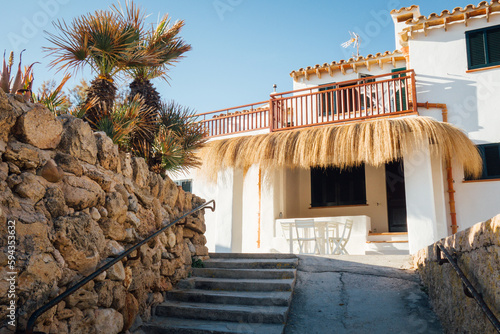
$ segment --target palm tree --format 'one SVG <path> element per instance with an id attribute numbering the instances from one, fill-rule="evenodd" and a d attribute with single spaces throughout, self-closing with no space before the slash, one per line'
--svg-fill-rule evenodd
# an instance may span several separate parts
<path id="1" fill-rule="evenodd" d="M 126 7 L 125 11 L 120 7 L 114 6 L 107 10 L 102 10 L 77 17 L 68 26 L 64 21 L 58 21 L 53 25 L 59 31 L 59 35 L 48 33 L 48 40 L 56 46 L 44 48 L 55 58 L 50 65 L 59 69 L 69 69 L 78 70 L 88 65 L 97 76 L 91 83 L 87 96 L 87 102 L 96 101 L 93 107 L 87 111 L 86 117 L 94 126 L 100 115 L 108 113 L 112 110 L 117 89 L 114 82 L 114 77 L 125 68 L 142 65 L 155 66 L 158 62 L 158 55 L 144 48 L 137 47 L 144 38 L 144 26 L 145 14 L 131 1 Z"/>
<path id="2" fill-rule="evenodd" d="M 184 20 L 178 21 L 171 25 L 170 20 L 167 13 L 160 21 L 156 27 L 152 27 L 147 33 L 144 42 L 139 48 L 147 53 L 157 54 L 159 60 L 157 64 L 153 66 L 146 64 L 139 64 L 130 66 L 126 71 L 134 80 L 130 85 L 130 98 L 138 94 L 143 98 L 146 104 L 156 110 L 160 110 L 160 96 L 150 81 L 156 78 L 160 78 L 167 81 L 169 67 L 184 57 L 184 53 L 191 50 L 191 45 L 185 43 L 179 34 L 184 25 Z"/>
<path id="3" fill-rule="evenodd" d="M 149 158 L 148 163 L 152 170 L 160 174 L 167 172 L 175 173 L 187 170 L 192 167 L 199 167 L 201 163 L 195 152 L 203 147 L 207 139 L 203 128 L 199 123 L 195 122 L 194 116 L 195 112 L 189 108 L 183 107 L 172 101 L 160 104 L 159 115 L 159 130 L 153 142 Z"/>

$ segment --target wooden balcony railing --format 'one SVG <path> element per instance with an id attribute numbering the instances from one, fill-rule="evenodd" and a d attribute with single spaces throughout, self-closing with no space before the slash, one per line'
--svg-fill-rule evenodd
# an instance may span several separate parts
<path id="1" fill-rule="evenodd" d="M 407 70 L 378 76 L 370 76 L 354 80 L 341 82 L 281 93 L 272 94 L 270 100 L 196 115 L 207 131 L 209 137 L 233 134 L 264 129 L 271 131 L 277 131 L 343 122 L 364 120 L 378 117 L 397 116 L 417 113 L 415 75 L 413 70 Z"/>

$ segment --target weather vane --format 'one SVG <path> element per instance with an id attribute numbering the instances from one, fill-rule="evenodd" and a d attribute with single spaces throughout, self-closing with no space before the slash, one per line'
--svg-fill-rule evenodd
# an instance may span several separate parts
<path id="1" fill-rule="evenodd" d="M 349 31 L 350 36 L 351 34 L 351 39 L 341 44 L 342 47 L 347 48 L 352 45 L 353 45 L 354 48 L 356 48 L 356 57 L 359 57 L 359 49 L 361 40 L 360 36 L 356 33 Z"/>

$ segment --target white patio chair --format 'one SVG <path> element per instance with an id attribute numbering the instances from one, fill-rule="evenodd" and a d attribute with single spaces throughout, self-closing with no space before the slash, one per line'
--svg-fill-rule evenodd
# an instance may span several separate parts
<path id="1" fill-rule="evenodd" d="M 346 219 L 346 220 L 342 234 L 342 236 L 330 237 L 329 238 L 329 243 L 331 254 L 337 254 L 335 255 L 344 254 L 349 255 L 345 247 L 347 243 L 349 240 L 351 234 L 353 223 L 354 222 L 350 219 Z"/>
<path id="2" fill-rule="evenodd" d="M 281 222 L 281 227 L 283 235 L 286 240 L 289 244 L 290 255 L 291 254 L 293 254 L 293 243 L 297 240 L 296 233 L 294 230 L 294 223 L 288 222 Z"/>
<path id="3" fill-rule="evenodd" d="M 307 220 L 295 220 L 295 226 L 297 238 L 297 241 L 299 245 L 299 254 L 315 254 L 316 252 L 319 254 L 321 253 L 318 244 L 318 239 L 314 222 L 314 220 L 311 219 Z M 312 253 L 305 253 L 305 250 L 309 250 L 311 248 L 306 246 L 310 243 L 314 243 L 314 249 Z"/>

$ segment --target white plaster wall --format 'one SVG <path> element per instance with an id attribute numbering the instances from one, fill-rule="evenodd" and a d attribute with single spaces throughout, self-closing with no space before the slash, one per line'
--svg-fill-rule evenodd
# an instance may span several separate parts
<path id="1" fill-rule="evenodd" d="M 438 240 L 438 232 L 436 221 L 436 205 L 433 174 L 433 168 L 431 158 L 428 147 L 424 146 L 418 150 L 415 150 L 404 156 L 404 163 L 405 185 L 407 212 L 408 237 L 410 254 L 414 254 L 419 250 L 433 243 Z"/>
<path id="2" fill-rule="evenodd" d="M 467 28 L 463 22 L 452 24 L 448 27 L 448 31 L 441 29 L 429 29 L 426 38 L 423 33 L 416 33 L 413 39 L 409 39 L 410 55 L 410 68 L 415 69 L 417 77 L 417 94 L 418 102 L 446 103 L 448 107 L 449 122 L 463 129 L 476 144 L 493 143 L 500 143 L 500 133 L 498 129 L 500 122 L 500 69 L 496 68 L 467 73 L 467 56 L 465 36 L 465 31 L 477 29 L 500 24 L 500 15 L 492 15 L 489 24 L 485 18 L 470 19 Z M 460 230 L 470 227 L 477 222 L 486 220 L 500 212 L 500 181 L 492 181 L 463 183 L 463 172 L 460 166 L 454 165 L 453 171 L 458 224 Z M 441 121 L 440 110 L 419 108 L 420 114 L 434 117 Z M 449 221 L 448 195 L 445 196 L 447 226 L 451 225 Z M 448 234 L 452 232 L 448 228 Z"/>

